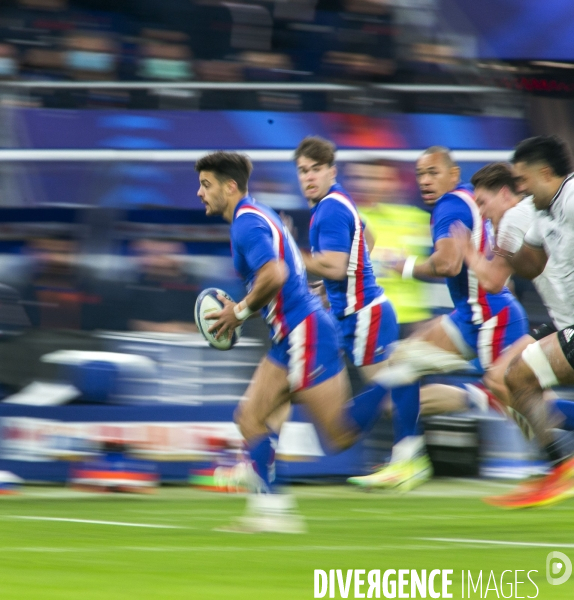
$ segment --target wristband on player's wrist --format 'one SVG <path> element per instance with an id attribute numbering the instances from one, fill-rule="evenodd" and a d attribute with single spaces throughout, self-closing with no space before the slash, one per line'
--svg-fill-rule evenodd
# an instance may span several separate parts
<path id="1" fill-rule="evenodd" d="M 255 312 L 251 310 L 247 305 L 246 301 L 242 299 L 242 301 L 235 305 L 233 310 L 238 321 L 243 321 L 245 320 Z"/>
<path id="2" fill-rule="evenodd" d="M 416 261 L 417 261 L 418 257 L 416 256 L 409 256 L 405 261 L 402 272 L 402 279 L 412 279 Z"/>

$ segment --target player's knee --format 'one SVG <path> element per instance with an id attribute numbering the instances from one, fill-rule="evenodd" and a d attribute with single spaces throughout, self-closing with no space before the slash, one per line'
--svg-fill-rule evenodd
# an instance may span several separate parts
<path id="1" fill-rule="evenodd" d="M 323 422 L 320 426 L 320 430 L 323 441 L 328 447 L 328 452 L 337 453 L 343 451 L 351 447 L 356 440 L 356 436 L 347 428 L 343 427 L 340 423 L 334 421 L 332 422 Z"/>
<path id="2" fill-rule="evenodd" d="M 530 387 L 535 387 L 541 389 L 546 389 L 559 383 L 551 364 L 540 342 L 536 342 L 526 347 L 520 356 L 513 359 L 508 368 L 505 375 L 505 382 L 511 392 Z"/>
<path id="3" fill-rule="evenodd" d="M 504 383 L 511 393 L 515 391 L 518 387 L 520 382 L 520 374 L 524 367 L 522 360 L 520 356 L 513 359 L 508 366 L 504 374 Z"/>
<path id="4" fill-rule="evenodd" d="M 486 372 L 483 377 L 483 381 L 486 388 L 498 398 L 503 398 L 508 390 L 505 381 L 505 371 L 501 369 L 494 369 Z"/>
<path id="5" fill-rule="evenodd" d="M 512 395 L 520 389 L 537 385 L 537 381 L 536 376 L 521 356 L 517 356 L 509 364 L 504 375 L 504 384 Z"/>
<path id="6" fill-rule="evenodd" d="M 336 434 L 329 437 L 329 442 L 330 448 L 333 453 L 338 453 L 346 450 L 350 448 L 353 444 L 355 440 L 348 434 L 340 433 L 342 434 Z"/>
<path id="7" fill-rule="evenodd" d="M 234 415 L 234 420 L 238 427 L 243 437 L 248 441 L 256 437 L 261 434 L 261 429 L 265 430 L 265 424 L 260 422 L 255 413 L 246 403 L 242 403 L 237 408 Z"/>
<path id="8" fill-rule="evenodd" d="M 350 448 L 357 440 L 360 432 L 349 426 L 341 420 L 337 420 L 332 423 L 327 432 L 331 449 L 335 452 L 341 452 Z"/>

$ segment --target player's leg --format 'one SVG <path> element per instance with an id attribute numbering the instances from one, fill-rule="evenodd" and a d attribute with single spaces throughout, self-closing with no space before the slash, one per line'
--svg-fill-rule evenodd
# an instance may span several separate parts
<path id="1" fill-rule="evenodd" d="M 460 386 L 440 384 L 429 384 L 421 387 L 421 415 L 426 416 L 471 410 L 477 410 L 485 413 L 492 409 L 504 416 L 508 416 L 508 412 L 505 407 L 482 383 L 477 381 Z"/>
<path id="2" fill-rule="evenodd" d="M 482 368 L 485 372 L 484 380 L 489 390 L 497 392 L 496 398 L 502 400 L 505 407 L 510 407 L 512 402 L 511 395 L 504 381 L 504 377 L 508 367 L 534 340 L 528 333 L 528 321 L 525 311 L 517 301 L 513 299 L 511 303 L 481 326 L 477 338 L 477 349 L 478 359 Z M 506 408 L 505 411 L 514 417 L 519 426 L 523 428 L 526 422 L 523 417 L 511 408 Z"/>
<path id="3" fill-rule="evenodd" d="M 392 344 L 398 340 L 399 328 L 394 308 L 388 300 L 373 306 L 366 307 L 348 319 L 344 320 L 352 325 L 356 321 L 352 335 L 347 335 L 345 339 L 345 348 L 352 358 L 354 363 L 358 368 L 363 380 L 369 381 L 379 372 L 381 367 L 387 362 L 389 350 Z M 393 405 L 393 422 L 395 437 L 395 446 L 399 445 L 396 451 L 400 449 L 400 443 L 407 445 L 413 442 L 411 438 L 420 436 L 422 432 L 418 423 L 419 407 L 419 382 L 408 385 L 398 387 L 390 391 Z M 377 350 L 368 352 L 369 348 Z M 348 351 L 351 345 L 352 354 Z"/>
<path id="4" fill-rule="evenodd" d="M 509 347 L 488 367 L 483 378 L 485 386 L 506 406 L 510 405 L 511 401 L 510 394 L 504 380 L 506 372 L 510 364 L 516 357 L 520 356 L 526 347 L 535 341 L 531 336 L 527 334 L 521 337 Z"/>
<path id="5" fill-rule="evenodd" d="M 369 475 L 349 478 L 349 483 L 368 488 L 396 488 L 402 491 L 407 491 L 423 483 L 432 477 L 432 466 L 429 458 L 425 450 L 424 439 L 419 419 L 419 382 L 406 386 L 400 387 L 392 390 L 394 442 L 389 462 L 382 468 Z"/>
<path id="6" fill-rule="evenodd" d="M 479 357 L 472 362 L 482 370 L 487 369 L 483 378 L 484 386 L 480 383 L 469 383 L 461 387 L 438 384 L 426 385 L 421 392 L 421 414 L 429 415 L 476 409 L 486 412 L 490 407 L 502 414 L 507 414 L 505 409 L 496 398 L 508 399 L 508 391 L 504 383 L 504 376 L 507 366 L 514 357 L 520 354 L 526 346 L 534 341 L 526 332 L 528 326 L 526 316 L 520 305 L 515 303 L 485 323 L 476 336 L 476 351 Z M 469 332 L 463 336 L 468 342 L 469 348 L 475 342 Z M 466 354 L 468 350 L 460 342 L 456 345 Z M 459 335 L 455 334 L 450 338 L 456 340 Z"/>
<path id="7" fill-rule="evenodd" d="M 352 427 L 353 421 L 345 418 L 344 409 L 351 396 L 351 389 L 346 368 L 343 370 L 324 381 L 305 389 L 299 390 L 296 395 L 297 402 L 304 405 L 312 421 L 317 425 L 323 441 L 334 452 L 341 451 L 351 446 L 357 439 L 360 427 Z"/>
<path id="8" fill-rule="evenodd" d="M 305 531 L 304 521 L 297 513 L 294 498 L 287 494 L 271 493 L 277 491 L 275 487 L 275 451 L 279 434 L 270 427 L 274 419 L 284 416 L 285 407 L 290 408 L 289 402 L 291 395 L 286 369 L 282 365 L 278 364 L 268 355 L 260 363 L 246 392 L 244 400 L 240 404 L 235 415 L 235 419 L 245 440 L 250 458 L 250 464 L 232 467 L 240 471 L 237 476 L 232 472 L 228 474 L 236 483 L 252 492 L 248 497 L 246 514 L 228 525 L 217 529 L 221 531 L 247 533 L 271 532 L 282 533 L 300 533 Z"/>
<path id="9" fill-rule="evenodd" d="M 359 395 L 351 399 L 350 386 L 340 350 L 340 329 L 330 316 L 322 310 L 311 315 L 290 334 L 289 363 L 291 389 L 296 395 L 297 400 L 305 405 L 328 445 L 335 450 L 343 450 L 353 444 L 360 436 L 371 428 L 378 418 L 387 389 L 375 383 L 371 383 L 365 387 Z"/>
<path id="10" fill-rule="evenodd" d="M 574 334 L 574 330 L 568 328 L 529 345 L 519 356 L 514 358 L 506 371 L 505 382 L 509 389 L 512 398 L 511 407 L 526 418 L 540 444 L 548 450 L 550 460 L 560 460 L 560 456 L 556 455 L 550 430 L 549 416 L 546 404 L 543 400 L 543 390 L 559 384 L 567 385 L 574 383 L 574 341 L 567 337 Z"/>
<path id="11" fill-rule="evenodd" d="M 506 373 L 505 382 L 511 394 L 512 402 L 510 406 L 526 419 L 536 439 L 552 463 L 556 465 L 548 476 L 537 481 L 520 486 L 515 492 L 503 496 L 484 499 L 489 503 L 507 508 L 519 508 L 545 505 L 559 501 L 570 496 L 574 485 L 574 465 L 572 459 L 564 455 L 559 445 L 555 443 L 551 432 L 552 420 L 543 397 L 543 390 L 559 384 L 568 385 L 574 383 L 574 328 L 568 328 L 527 346 L 521 355 L 513 359 Z"/>
<path id="12" fill-rule="evenodd" d="M 376 304 L 367 306 L 354 315 L 346 318 L 343 324 L 345 336 L 345 349 L 349 357 L 358 368 L 363 381 L 369 381 L 374 378 L 387 363 L 390 350 L 399 337 L 399 328 L 394 308 L 390 302 L 386 300 Z M 398 387 L 390 391 L 393 403 L 393 420 L 396 442 L 421 433 L 418 429 L 419 395 L 419 383 Z"/>
<path id="13" fill-rule="evenodd" d="M 350 387 L 345 367 L 342 372 L 332 376 L 327 380 L 297 393 L 297 400 L 304 405 L 322 434 L 325 441 L 334 451 L 341 451 L 348 448 L 373 427 L 379 416 L 385 397 L 389 390 L 377 384 L 370 383 L 355 397 L 350 398 Z"/>
<path id="14" fill-rule="evenodd" d="M 459 328 L 455 330 L 449 325 L 453 318 L 451 315 L 434 318 L 425 329 L 414 334 L 410 339 L 414 340 L 418 340 L 429 343 L 443 350 L 459 354 L 465 358 L 471 358 L 473 352 L 468 349 L 468 345 L 461 336 Z"/>
<path id="15" fill-rule="evenodd" d="M 259 479 L 257 472 L 253 467 L 252 461 L 256 446 L 250 450 L 253 441 L 245 443 L 251 459 L 247 463 L 244 457 L 234 464 L 217 466 L 213 471 L 213 478 L 211 483 L 217 490 L 233 492 L 247 490 L 265 489 L 265 487 Z M 283 425 L 290 417 L 292 410 L 289 391 L 287 392 L 284 399 L 277 401 L 278 406 L 268 418 L 266 423 L 267 431 L 262 433 L 263 443 L 262 447 L 267 453 L 267 447 L 271 455 L 271 449 L 277 445 L 279 436 Z M 248 402 L 253 388 L 253 383 L 244 396 L 242 402 Z M 239 407 L 236 412 L 236 420 L 246 418 L 241 416 L 243 408 Z M 264 473 L 264 480 L 269 478 L 269 473 Z M 268 432 L 269 446 L 266 440 Z M 258 452 L 256 456 L 261 456 Z"/>
<path id="16" fill-rule="evenodd" d="M 389 359 L 389 368 L 375 375 L 374 379 L 382 385 L 393 388 L 418 381 L 421 377 L 427 374 L 456 371 L 468 368 L 468 360 L 474 356 L 472 349 L 461 334 L 458 321 L 453 321 L 456 310 L 451 315 L 435 318 L 424 327 L 408 338 L 397 343 Z"/>
<path id="17" fill-rule="evenodd" d="M 270 419 L 273 415 L 277 421 L 280 413 L 284 412 L 286 404 L 288 410 L 290 394 L 286 370 L 272 361 L 269 357 L 264 357 L 255 372 L 243 399 L 236 411 L 235 420 L 245 440 L 253 469 L 259 480 L 257 487 L 262 491 L 272 491 L 274 479 L 274 457 L 278 439 L 278 429 L 270 427 Z"/>
<path id="18" fill-rule="evenodd" d="M 504 381 L 505 373 L 513 359 L 521 354 L 528 345 L 558 331 L 552 324 L 544 324 L 533 330 L 531 334 L 527 333 L 522 336 L 505 349 L 503 353 L 495 359 L 486 371 L 484 378 L 484 382 L 487 388 L 503 403 L 508 406 L 511 400 L 509 393 Z"/>
<path id="19" fill-rule="evenodd" d="M 343 320 L 344 344 L 346 353 L 358 369 L 363 381 L 368 382 L 376 375 L 387 362 L 390 348 L 399 338 L 399 328 L 394 307 L 388 300 L 382 300 L 382 295 L 377 301 Z M 418 435 L 419 385 L 417 381 L 416 383 L 395 388 L 390 392 L 393 403 L 393 422 L 396 442 Z M 358 483 L 358 478 L 352 478 L 350 483 Z"/>
<path id="20" fill-rule="evenodd" d="M 266 450 L 269 446 L 266 439 L 274 437 L 269 426 L 283 406 L 295 395 L 298 401 L 305 404 L 313 419 L 318 425 L 326 440 L 336 450 L 347 448 L 355 441 L 362 427 L 368 426 L 370 410 L 363 410 L 364 401 L 343 415 L 343 408 L 351 396 L 347 372 L 341 359 L 338 332 L 330 316 L 322 310 L 311 314 L 280 342 L 273 345 L 267 357 L 262 360 L 246 393 L 246 400 L 241 403 L 236 414 L 236 421 L 251 450 L 255 464 L 264 471 L 259 451 L 263 457 L 272 453 L 258 449 L 261 443 Z M 372 402 L 372 413 L 378 407 L 378 403 Z M 377 392 L 377 396 L 382 396 L 382 392 Z"/>
<path id="21" fill-rule="evenodd" d="M 342 323 L 344 334 L 344 346 L 348 356 L 358 368 L 363 380 L 368 381 L 377 375 L 387 360 L 389 350 L 398 338 L 399 330 L 395 312 L 391 302 L 378 300 L 378 302 L 364 308 L 354 315 L 347 317 Z M 418 420 L 419 404 L 419 384 L 416 382 L 410 385 L 400 386 L 390 392 L 393 403 L 393 426 L 395 434 L 395 443 L 389 469 L 379 471 L 373 475 L 352 477 L 348 481 L 352 484 L 371 487 L 374 483 L 378 486 L 397 485 L 412 479 L 416 473 L 423 472 L 430 477 L 430 464 L 423 465 L 411 460 L 411 449 L 421 444 L 422 437 Z M 386 477 L 392 470 L 392 478 Z"/>
<path id="22" fill-rule="evenodd" d="M 283 426 L 289 419 L 291 415 L 292 411 L 292 406 L 290 400 L 290 394 L 289 396 L 289 400 L 283 404 L 275 411 L 270 416 L 267 422 L 269 429 L 279 435 L 281 430 Z"/>
<path id="23" fill-rule="evenodd" d="M 393 391 L 395 442 L 388 468 L 379 472 L 380 484 L 385 487 L 396 487 L 406 491 L 428 480 L 432 475 L 432 465 L 426 451 L 420 418 L 420 388 L 417 381 L 415 388 L 398 388 Z M 422 330 L 413 335 L 412 340 L 399 350 L 399 355 L 392 354 L 390 362 L 407 361 L 407 366 L 413 363 L 418 370 L 417 362 L 423 373 L 427 365 L 434 366 L 426 362 L 435 355 L 439 363 L 443 358 L 445 365 L 457 365 L 457 368 L 468 367 L 467 360 L 473 356 L 471 343 L 468 339 L 469 335 L 462 327 L 462 321 L 451 315 L 447 317 L 440 317 L 431 322 Z M 394 392 L 401 392 L 400 396 Z M 447 368 L 441 370 L 451 370 Z"/>
<path id="24" fill-rule="evenodd" d="M 453 412 L 461 412 L 469 409 L 468 398 L 468 393 L 465 388 L 452 385 L 440 384 L 429 384 L 421 387 L 420 400 L 420 412 L 421 416 L 428 416 Z"/>
<path id="25" fill-rule="evenodd" d="M 418 382 L 414 385 L 393 390 L 393 394 L 395 437 L 395 446 L 392 450 L 408 460 L 424 453 L 422 430 L 419 420 L 420 406 L 420 386 Z M 423 330 L 413 336 L 412 341 L 425 343 L 423 347 L 427 352 L 436 352 L 441 350 L 455 356 L 461 355 L 466 359 L 470 357 L 470 352 L 464 349 L 464 353 L 453 339 L 453 334 L 445 325 L 445 319 L 439 317 L 432 322 Z M 409 359 L 410 350 L 399 360 L 418 360 L 418 358 Z M 409 438 L 405 444 L 405 452 L 400 450 L 401 440 Z M 391 357 L 391 363 L 398 360 L 393 353 Z M 414 352 L 415 357 L 418 352 Z"/>

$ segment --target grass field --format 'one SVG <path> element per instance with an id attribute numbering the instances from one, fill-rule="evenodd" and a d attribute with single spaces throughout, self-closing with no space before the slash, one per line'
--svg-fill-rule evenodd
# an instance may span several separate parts
<path id="1" fill-rule="evenodd" d="M 306 486 L 293 489 L 310 531 L 303 535 L 247 535 L 216 532 L 212 529 L 243 513 L 245 498 L 205 492 L 186 488 L 162 488 L 157 494 L 148 496 L 87 494 L 60 488 L 27 487 L 20 496 L 0 498 L 0 598 L 13 600 L 218 599 L 313 599 L 313 569 L 382 569 L 453 569 L 452 598 L 461 598 L 461 570 L 471 570 L 474 582 L 481 568 L 487 578 L 492 569 L 497 580 L 497 591 L 490 589 L 484 598 L 533 597 L 552 599 L 574 599 L 574 577 L 562 585 L 553 587 L 546 580 L 546 555 L 556 549 L 574 558 L 574 499 L 552 507 L 522 511 L 504 511 L 487 506 L 479 500 L 484 495 L 503 492 L 511 486 L 480 481 L 436 480 L 405 496 L 382 493 L 366 493 L 343 486 Z M 531 575 L 539 590 L 520 571 L 517 578 L 525 584 L 500 589 L 500 576 L 504 570 L 538 570 Z M 505 582 L 514 581 L 514 573 L 506 575 Z M 481 598 L 480 593 L 471 592 L 470 598 Z"/>

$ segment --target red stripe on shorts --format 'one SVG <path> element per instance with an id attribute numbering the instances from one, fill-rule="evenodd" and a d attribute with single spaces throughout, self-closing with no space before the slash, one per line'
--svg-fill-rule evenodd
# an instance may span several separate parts
<path id="1" fill-rule="evenodd" d="M 504 349 L 504 340 L 509 318 L 509 307 L 506 307 L 497 314 L 498 320 L 497 324 L 495 328 L 492 343 L 492 361 L 494 362 L 501 354 Z"/>
<path id="2" fill-rule="evenodd" d="M 314 313 L 311 313 L 305 320 L 306 329 L 305 342 L 305 361 L 304 368 L 303 389 L 304 389 L 310 386 L 311 380 L 310 375 L 314 369 L 316 346 L 316 325 Z"/>
<path id="3" fill-rule="evenodd" d="M 378 338 L 382 314 L 382 303 L 371 307 L 371 316 L 367 341 L 364 358 L 363 359 L 363 365 L 373 364 Z"/>

